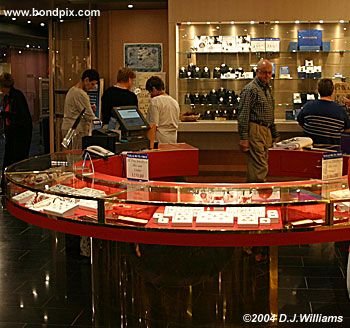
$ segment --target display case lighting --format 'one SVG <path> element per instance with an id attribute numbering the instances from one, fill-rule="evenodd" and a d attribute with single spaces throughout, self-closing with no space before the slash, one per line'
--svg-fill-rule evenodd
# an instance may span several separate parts
<path id="1" fill-rule="evenodd" d="M 29 48 L 31 46 L 28 44 L 27 43 L 26 48 Z"/>
<path id="2" fill-rule="evenodd" d="M 20 50 L 17 52 L 20 54 L 23 52 Z"/>
<path id="3" fill-rule="evenodd" d="M 132 4 L 128 4 L 127 8 L 128 7 L 130 9 L 131 9 L 135 6 Z"/>
<path id="4" fill-rule="evenodd" d="M 220 29 L 220 26 L 216 26 L 216 29 Z"/>
<path id="5" fill-rule="evenodd" d="M 319 20 L 319 23 L 322 24 L 325 22 L 323 20 Z"/>
<path id="6" fill-rule="evenodd" d="M 277 24 L 279 24 L 279 21 L 277 20 L 274 22 Z"/>
<path id="7" fill-rule="evenodd" d="M 232 21 L 229 23 L 233 25 L 233 24 L 236 22 Z"/>
<path id="8" fill-rule="evenodd" d="M 345 21 L 344 20 L 340 20 L 339 23 L 345 23 Z"/>
<path id="9" fill-rule="evenodd" d="M 251 25 L 255 24 L 255 21 L 250 21 L 250 24 L 253 24 Z"/>
<path id="10" fill-rule="evenodd" d="M 301 22 L 299 20 L 295 20 L 295 24 L 299 24 Z"/>
<path id="11" fill-rule="evenodd" d="M 187 22 L 187 25 L 191 25 L 192 23 L 191 22 Z"/>

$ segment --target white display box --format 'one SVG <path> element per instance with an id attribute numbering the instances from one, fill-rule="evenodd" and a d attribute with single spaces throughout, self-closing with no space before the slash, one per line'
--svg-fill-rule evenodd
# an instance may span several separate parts
<path id="1" fill-rule="evenodd" d="M 271 219 L 269 218 L 259 218 L 259 224 L 262 226 L 267 226 L 271 225 Z"/>
<path id="2" fill-rule="evenodd" d="M 43 212 L 54 215 L 61 215 L 61 216 L 73 214 L 75 210 L 79 207 L 78 203 L 76 203 L 69 201 L 56 200 L 47 206 L 43 208 Z"/>
<path id="3" fill-rule="evenodd" d="M 11 200 L 15 202 L 15 203 L 22 204 L 29 202 L 29 201 L 34 199 L 36 195 L 36 193 L 32 191 L 28 190 L 24 192 L 23 192 L 12 197 Z"/>
<path id="4" fill-rule="evenodd" d="M 192 226 L 193 222 L 193 213 L 190 211 L 182 213 L 176 213 L 172 219 L 172 225 L 177 226 Z"/>
<path id="5" fill-rule="evenodd" d="M 232 214 L 232 213 L 227 212 L 223 211 L 222 212 L 216 211 L 210 212 L 206 211 L 208 212 L 203 212 L 199 213 L 196 219 L 196 225 L 199 226 L 233 226 L 234 222 L 234 218 Z"/>
<path id="6" fill-rule="evenodd" d="M 58 184 L 49 188 L 50 191 L 66 194 L 75 194 L 76 190 L 75 188 L 59 184 Z"/>
<path id="7" fill-rule="evenodd" d="M 94 200 L 80 199 L 78 205 L 79 203 L 79 208 L 92 211 L 97 212 L 98 206 L 98 202 Z"/>
<path id="8" fill-rule="evenodd" d="M 157 223 L 160 225 L 168 225 L 169 223 L 169 218 L 165 217 L 161 217 L 157 219 Z"/>
<path id="9" fill-rule="evenodd" d="M 250 216 L 241 216 L 237 218 L 237 226 L 239 227 L 256 228 L 259 226 L 259 219 L 258 217 Z"/>

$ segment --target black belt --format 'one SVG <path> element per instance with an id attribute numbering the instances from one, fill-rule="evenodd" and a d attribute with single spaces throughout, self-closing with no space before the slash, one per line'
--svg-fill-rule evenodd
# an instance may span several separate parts
<path id="1" fill-rule="evenodd" d="M 268 127 L 266 128 L 270 128 L 272 125 L 272 123 L 268 123 L 261 121 L 250 120 L 250 122 L 263 126 Z"/>

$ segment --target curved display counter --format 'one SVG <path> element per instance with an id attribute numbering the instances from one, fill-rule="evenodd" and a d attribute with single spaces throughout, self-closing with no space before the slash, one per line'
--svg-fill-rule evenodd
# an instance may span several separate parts
<path id="1" fill-rule="evenodd" d="M 35 157 L 10 166 L 6 171 L 7 187 L 7 209 L 14 216 L 33 225 L 65 233 L 91 237 L 92 253 L 92 280 L 94 324 L 105 326 L 137 325 L 140 321 L 147 322 L 148 318 L 163 318 L 163 314 L 149 310 L 154 302 L 159 302 L 164 296 L 161 291 L 156 292 L 150 286 L 162 286 L 168 290 L 181 283 L 176 292 L 186 296 L 186 307 L 179 307 L 179 312 L 169 312 L 165 317 L 167 321 L 174 316 L 181 321 L 185 317 L 193 323 L 192 312 L 202 313 L 202 308 L 196 308 L 192 294 L 192 286 L 200 283 L 209 273 L 218 275 L 218 281 L 235 287 L 225 289 L 226 298 L 239 305 L 240 310 L 234 311 L 229 319 L 208 315 L 207 321 L 213 324 L 241 323 L 242 314 L 247 310 L 244 299 L 240 301 L 234 298 L 235 293 L 250 293 L 253 299 L 260 292 L 253 287 L 259 276 L 258 270 L 252 269 L 239 246 L 269 246 L 269 260 L 264 281 L 268 286 L 268 292 L 263 292 L 263 303 L 254 306 L 254 312 L 278 313 L 278 246 L 348 240 L 350 231 L 350 196 L 347 177 L 332 181 L 312 180 L 257 184 L 193 184 L 170 181 L 133 181 L 125 178 L 126 159 L 123 155 L 89 161 L 79 152 L 66 152 Z M 148 152 L 150 176 L 160 179 L 164 173 L 165 178 L 196 174 L 199 154 L 192 148 L 168 150 L 165 154 L 160 151 Z M 142 257 L 125 256 L 133 249 L 121 242 L 140 243 Z M 161 276 L 151 268 L 155 261 L 164 263 Z M 190 280 L 175 273 L 185 270 L 185 266 L 193 273 Z M 134 303 L 138 287 L 143 290 L 135 311 Z M 239 277 L 241 270 L 247 275 L 246 283 L 241 284 Z M 228 258 L 231 262 L 228 273 L 223 269 Z M 166 302 L 171 300 L 170 292 Z M 172 246 L 191 246 L 186 248 Z M 160 256 L 159 247 L 163 250 Z"/>
<path id="2" fill-rule="evenodd" d="M 63 232 L 109 240 L 169 245 L 204 246 L 237 246 L 278 245 L 346 240 L 350 231 L 349 216 L 349 206 L 350 196 L 347 178 L 331 181 L 312 180 L 258 184 L 194 184 L 158 181 L 131 181 L 123 177 L 125 169 L 125 157 L 119 156 L 82 162 L 82 154 L 56 153 L 30 159 L 16 164 L 7 169 L 6 176 L 8 183 L 7 207 L 11 214 L 29 223 L 46 228 Z M 171 159 L 172 151 L 166 155 Z"/>

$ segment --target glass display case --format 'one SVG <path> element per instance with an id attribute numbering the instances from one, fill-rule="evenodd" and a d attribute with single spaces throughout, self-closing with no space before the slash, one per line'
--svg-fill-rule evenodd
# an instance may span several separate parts
<path id="1" fill-rule="evenodd" d="M 178 100 L 183 114 L 200 115 L 200 119 L 215 120 L 235 119 L 239 96 L 243 87 L 252 80 L 255 75 L 256 65 L 260 58 L 267 58 L 274 64 L 271 84 L 275 101 L 275 119 L 281 119 L 294 120 L 300 108 L 306 101 L 317 98 L 317 79 L 322 78 L 331 78 L 340 83 L 336 88 L 336 92 L 343 90 L 343 95 L 336 99 L 341 102 L 344 95 L 350 93 L 350 88 L 344 83 L 350 72 L 350 37 L 349 22 L 340 21 L 334 22 L 281 22 L 277 21 L 267 22 L 252 22 L 241 22 L 213 23 L 209 22 L 197 23 L 184 22 L 177 25 L 177 88 Z"/>
<path id="2" fill-rule="evenodd" d="M 274 232 L 283 232 L 328 229 L 335 227 L 350 227 L 349 221 L 350 195 L 347 178 L 328 182 L 313 180 L 257 184 L 196 184 L 154 181 L 130 181 L 123 177 L 114 176 L 94 170 L 94 162 L 84 158 L 80 152 L 65 152 L 32 158 L 10 166 L 6 171 L 8 207 L 22 210 L 21 213 L 29 213 L 61 220 L 114 228 L 127 228 L 145 231 L 172 232 L 213 232 L 241 234 L 270 234 Z M 102 159 L 106 162 L 111 159 Z"/>

